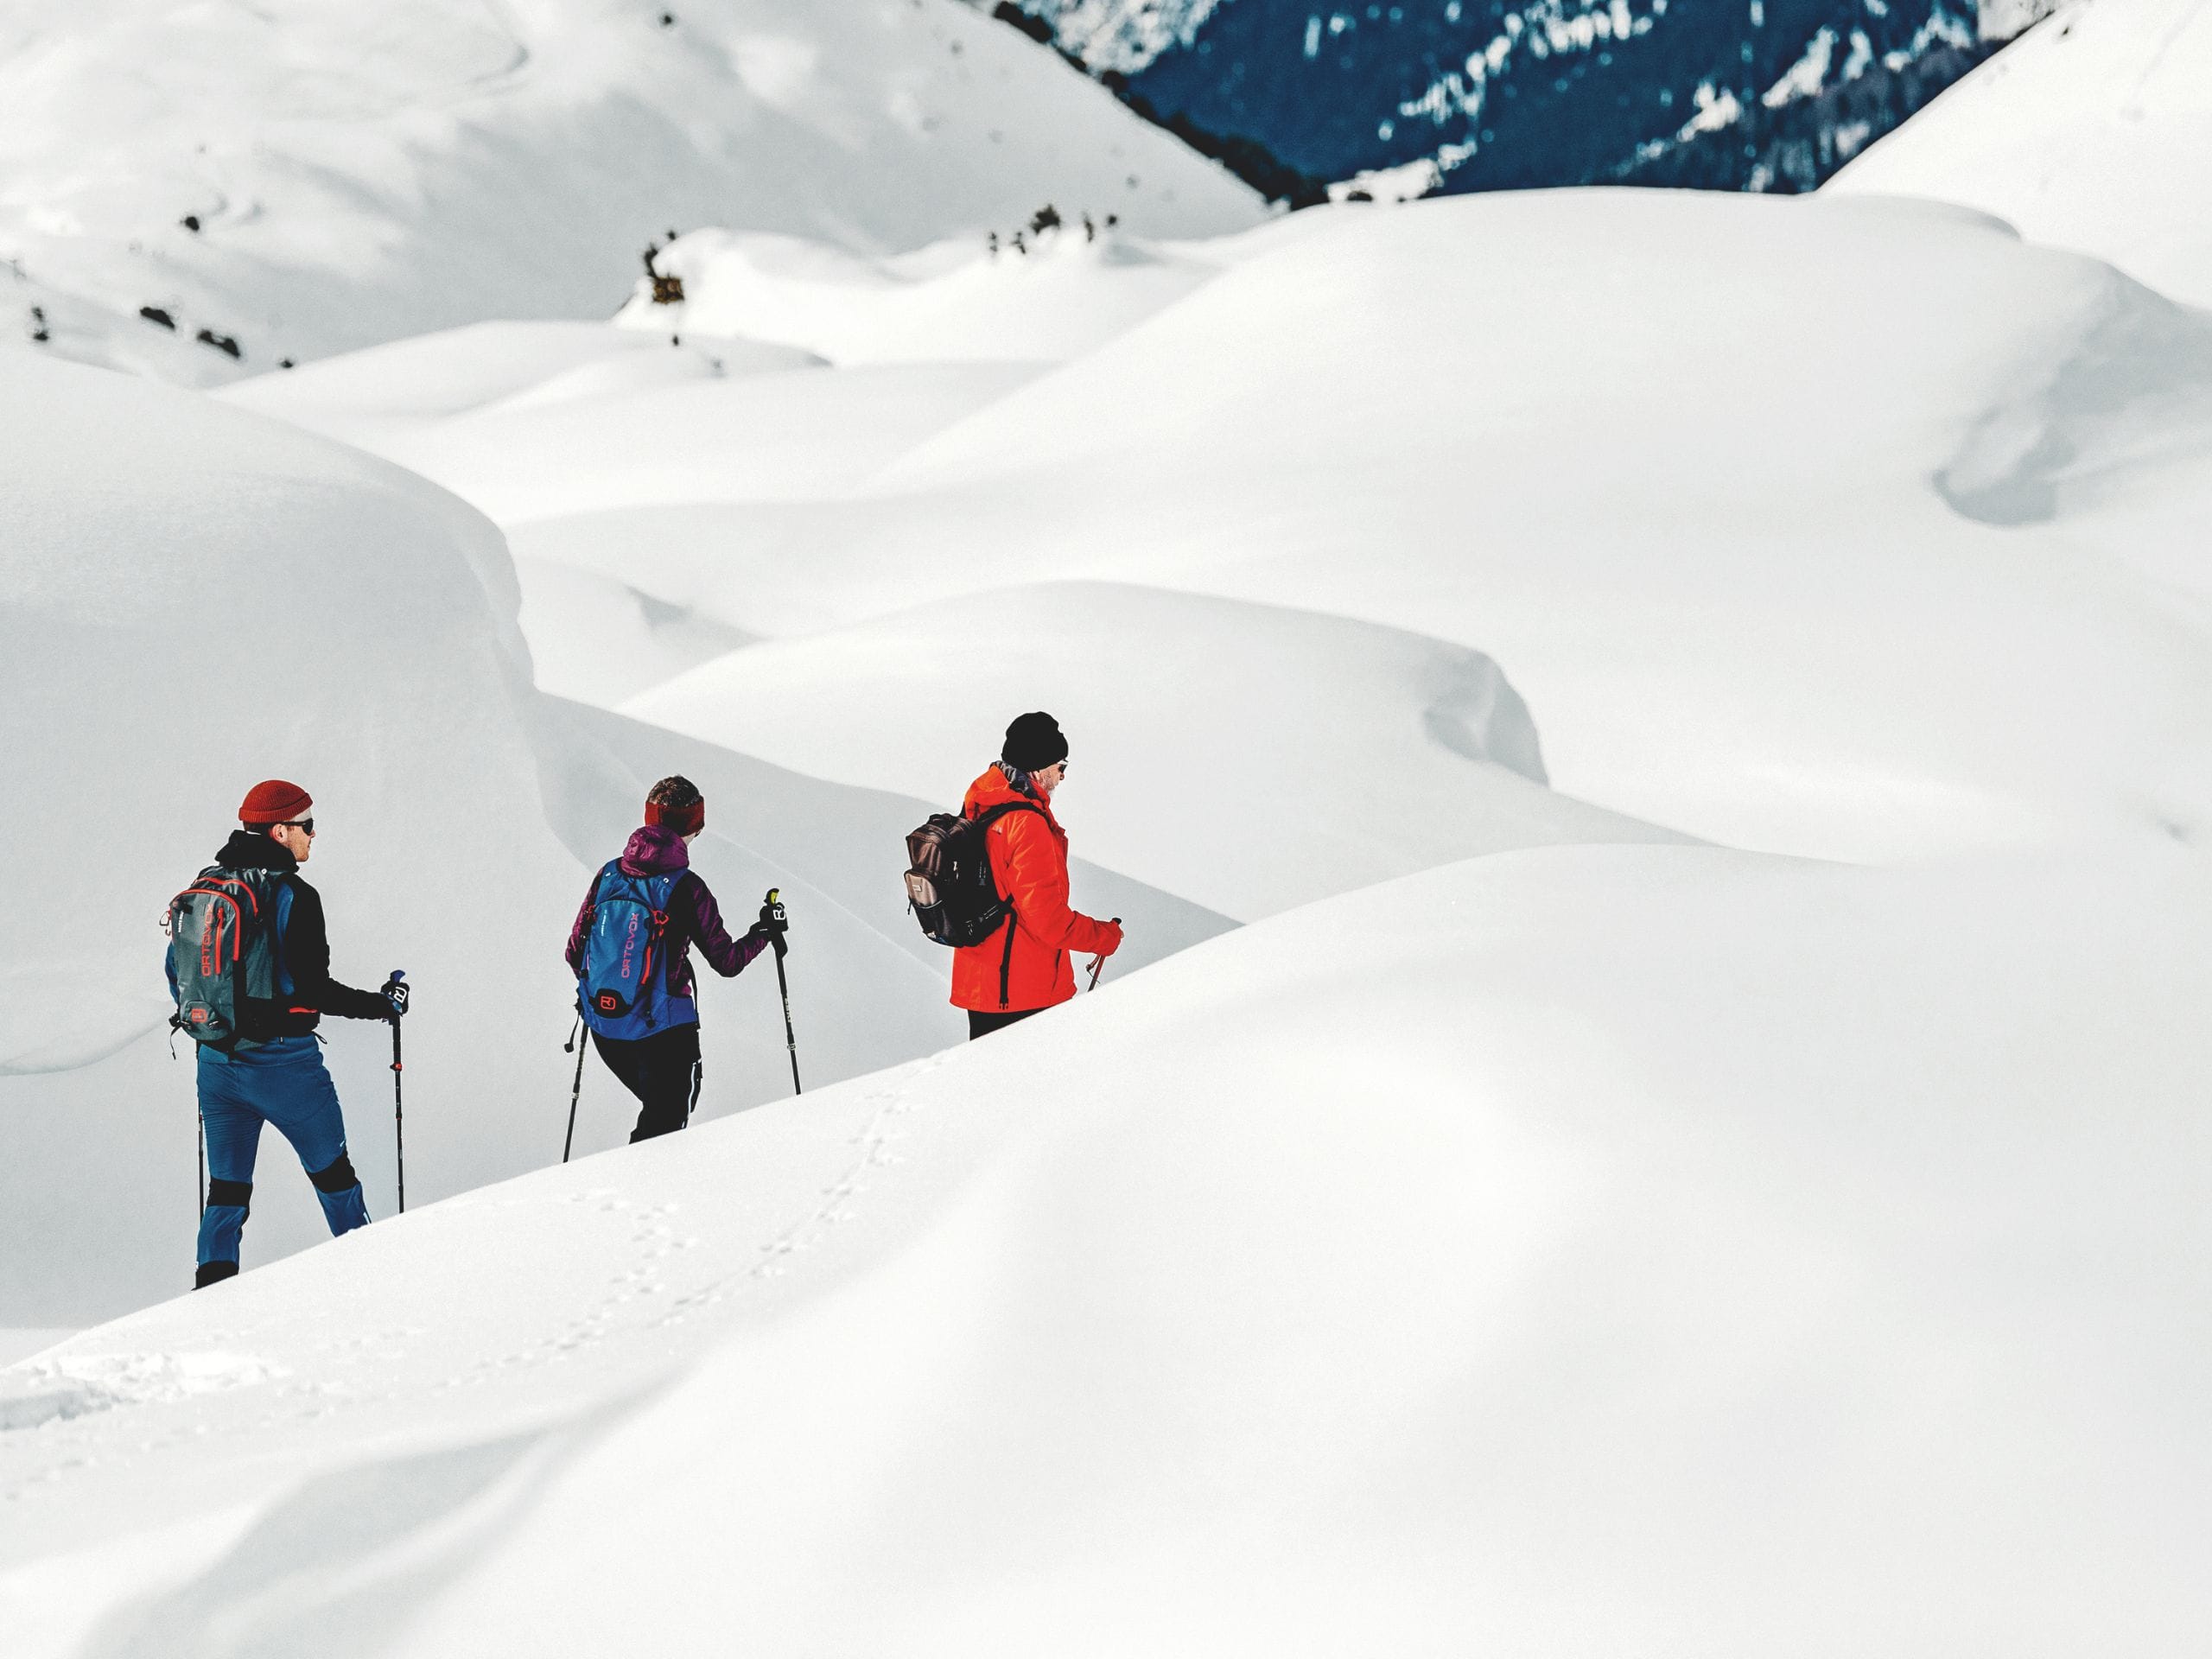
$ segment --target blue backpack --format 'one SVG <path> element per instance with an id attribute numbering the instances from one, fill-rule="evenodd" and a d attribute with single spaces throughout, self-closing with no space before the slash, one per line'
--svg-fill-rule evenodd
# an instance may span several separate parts
<path id="1" fill-rule="evenodd" d="M 638 877 L 621 871 L 619 859 L 602 868 L 594 894 L 593 912 L 586 934 L 579 984 L 579 1005 L 585 1021 L 601 1036 L 613 1040 L 637 1040 L 669 1027 L 698 1022 L 693 998 L 671 995 L 669 987 L 668 903 L 683 871 Z"/>

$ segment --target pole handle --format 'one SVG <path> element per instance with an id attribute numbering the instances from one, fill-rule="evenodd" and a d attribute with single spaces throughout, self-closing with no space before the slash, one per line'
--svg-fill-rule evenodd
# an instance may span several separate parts
<path id="1" fill-rule="evenodd" d="M 1102 954 L 1094 958 L 1089 978 L 1088 989 L 1096 991 L 1106 957 Z M 1118 925 L 1123 919 L 1117 916 L 1109 918 L 1115 925 Z"/>

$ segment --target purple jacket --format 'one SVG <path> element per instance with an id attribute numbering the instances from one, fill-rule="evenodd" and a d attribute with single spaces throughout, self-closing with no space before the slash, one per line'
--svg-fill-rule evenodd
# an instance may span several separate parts
<path id="1" fill-rule="evenodd" d="M 632 833 L 619 861 L 625 874 L 644 876 L 684 871 L 671 892 L 664 941 L 669 949 L 668 988 L 673 996 L 689 996 L 695 984 L 688 951 L 695 942 L 709 965 L 721 976 L 734 976 L 766 947 L 766 938 L 753 931 L 734 939 L 727 931 L 716 902 L 702 879 L 688 868 L 688 849 L 681 836 L 659 826 L 645 826 Z M 565 956 L 572 972 L 581 975 L 584 945 L 591 925 L 599 877 L 595 874 L 571 929 Z"/>

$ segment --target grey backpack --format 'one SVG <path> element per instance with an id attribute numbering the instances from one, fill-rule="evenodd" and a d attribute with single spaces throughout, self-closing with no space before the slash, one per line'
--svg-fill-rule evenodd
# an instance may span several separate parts
<path id="1" fill-rule="evenodd" d="M 273 1001 L 279 995 L 276 957 L 277 882 L 269 872 L 211 866 L 169 902 L 166 927 L 169 938 L 168 969 L 177 1007 L 170 1024 L 204 1046 L 228 1051 L 242 1039 L 241 1021 L 247 1001 Z"/>

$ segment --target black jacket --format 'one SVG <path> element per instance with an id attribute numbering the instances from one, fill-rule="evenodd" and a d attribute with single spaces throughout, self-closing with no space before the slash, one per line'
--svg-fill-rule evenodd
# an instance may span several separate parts
<path id="1" fill-rule="evenodd" d="M 234 831 L 214 861 L 222 868 L 236 870 L 266 870 L 285 882 L 291 891 L 277 951 L 281 968 L 292 982 L 289 993 L 274 1001 L 251 998 L 241 1011 L 241 1035 L 256 1041 L 314 1032 L 322 1014 L 365 1020 L 389 1020 L 391 1007 L 381 993 L 354 988 L 332 979 L 324 912 L 318 892 L 298 874 L 298 862 L 286 849 L 267 836 L 241 830 Z"/>

